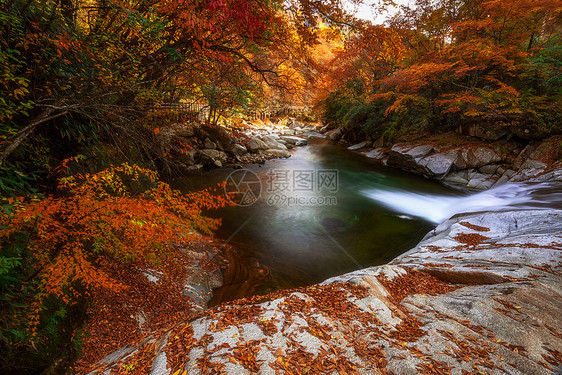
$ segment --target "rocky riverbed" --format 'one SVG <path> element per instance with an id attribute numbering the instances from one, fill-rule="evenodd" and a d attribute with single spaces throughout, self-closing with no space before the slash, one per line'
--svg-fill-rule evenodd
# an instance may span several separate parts
<path id="1" fill-rule="evenodd" d="M 291 156 L 289 150 L 297 146 L 306 146 L 309 134 L 317 130 L 318 126 L 314 124 L 304 124 L 290 118 L 277 119 L 275 123 L 268 120 L 260 120 L 232 122 L 231 126 L 208 125 L 176 124 L 160 128 L 156 136 L 157 143 L 162 154 L 169 157 L 169 168 L 173 168 L 182 173 L 191 173 L 200 171 L 206 168 L 221 167 L 225 166 L 239 168 L 248 163 L 262 163 L 266 160 L 274 158 L 285 158 Z"/>
<path id="2" fill-rule="evenodd" d="M 430 178 L 472 189 L 483 190 L 510 182 L 535 180 L 534 181 L 562 180 L 561 170 L 562 164 L 559 160 L 562 150 L 562 136 L 554 136 L 541 141 L 510 140 L 504 139 L 494 140 L 463 136 L 462 134 L 451 133 L 443 135 L 423 137 L 414 141 L 397 143 L 386 147 L 379 142 L 364 141 L 348 146 L 349 151 L 357 152 L 368 158 L 379 160 L 386 165 Z M 345 143 L 344 134 L 339 128 L 325 133 L 326 138 Z"/>
<path id="3" fill-rule="evenodd" d="M 115 373 L 126 366 L 145 366 L 144 373 L 156 374 L 225 372 L 238 374 L 263 373 L 373 373 L 416 374 L 420 373 L 453 374 L 483 373 L 498 374 L 547 374 L 555 372 L 562 363 L 562 328 L 559 320 L 562 315 L 562 210 L 518 210 L 469 214 L 455 217 L 441 224 L 413 249 L 387 265 L 360 270 L 328 280 L 322 284 L 229 303 L 207 310 L 192 322 L 181 322 L 159 335 L 147 338 L 143 344 L 115 354 L 97 364 L 95 373 Z"/>
<path id="4" fill-rule="evenodd" d="M 416 247 L 385 265 L 360 270 L 327 280 L 320 284 L 226 303 L 203 311 L 195 317 L 143 335 L 133 344 L 113 353 L 82 372 L 106 374 L 133 372 L 150 374 L 261 373 L 438 374 L 550 374 L 561 370 L 562 362 L 562 210 L 553 207 L 535 209 L 514 207 L 500 212 L 482 212 L 457 215 L 437 226 Z M 476 142 L 469 147 L 465 144 L 445 148 L 435 143 L 414 142 L 374 148 L 370 142 L 349 146 L 351 150 L 375 157 L 394 167 L 479 189 L 520 180 L 550 181 L 549 191 L 560 191 L 562 171 L 551 159 L 550 152 L 559 140 L 555 138 L 505 153 L 495 147 Z M 245 154 L 264 155 L 261 151 L 276 150 L 274 142 L 295 136 L 284 132 L 288 125 L 247 133 L 253 144 Z M 323 134 L 301 130 L 293 141 L 319 137 L 338 140 L 338 130 Z M 213 284 L 208 282 L 203 290 L 186 291 L 204 308 Z M 454 180 L 460 172 L 469 178 Z"/>

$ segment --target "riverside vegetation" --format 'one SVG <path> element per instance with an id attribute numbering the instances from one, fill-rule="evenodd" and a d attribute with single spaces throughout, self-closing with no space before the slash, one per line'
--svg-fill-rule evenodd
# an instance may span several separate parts
<path id="1" fill-rule="evenodd" d="M 205 169 L 291 155 L 286 150 L 304 139 L 291 137 L 296 133 L 315 130 L 315 126 L 282 120 L 275 125 L 286 134 L 266 134 L 262 123 L 243 120 L 247 113 L 290 105 L 311 108 L 324 126 L 353 143 L 366 140 L 388 150 L 394 143 L 455 130 L 489 141 L 509 140 L 527 162 L 541 140 L 550 139 L 547 164 L 555 163 L 560 153 L 562 79 L 561 8 L 557 1 L 443 0 L 416 0 L 379 26 L 351 15 L 340 1 L 220 0 L 63 1 L 7 0 L 0 3 L 0 66 L 2 79 L 0 87 L 0 222 L 0 371 L 8 373 L 62 373 L 82 356 L 81 370 L 122 345 L 150 332 L 167 331 L 172 324 L 193 318 L 203 305 L 182 286 L 189 273 L 196 268 L 209 291 L 216 282 L 215 272 L 225 265 L 218 248 L 208 236 L 221 220 L 207 218 L 207 211 L 230 203 L 210 190 L 186 195 L 173 190 L 161 179 Z M 305 289 L 325 314 L 346 320 L 350 301 L 338 298 L 337 288 L 360 300 L 368 297 L 362 288 L 340 285 Z M 391 305 L 400 310 L 405 330 L 390 331 L 388 344 L 401 346 L 421 337 L 421 324 L 400 305 L 404 297 L 389 290 Z M 327 354 L 316 363 L 296 346 L 291 347 L 294 360 L 271 362 L 275 371 L 284 371 L 298 363 L 313 371 L 340 365 L 353 372 L 359 361 L 334 363 Z M 375 278 L 389 289 L 393 274 L 425 280 L 428 294 L 456 293 L 450 275 L 437 280 L 402 267 Z M 550 260 L 518 281 L 509 273 L 500 276 L 511 282 L 542 280 L 540 285 L 558 285 L 556 262 Z M 538 367 L 551 368 L 562 361 L 554 343 L 527 355 Z M 256 340 L 232 349 L 235 360 L 248 371 L 256 370 Z M 171 352 L 196 350 L 188 324 L 166 342 Z M 228 324 L 248 321 L 260 307 L 247 313 L 216 310 L 229 318 L 215 320 L 222 332 Z M 148 340 L 138 363 L 121 363 L 120 372 L 146 371 L 152 342 Z M 495 369 L 503 355 L 493 360 L 459 342 L 458 347 L 485 364 L 473 364 Z M 560 244 L 527 242 L 485 246 L 550 250 Z M 162 103 L 201 104 L 208 109 L 203 113 L 168 110 Z M 454 160 L 434 173 L 439 178 L 452 172 L 475 173 Z M 446 372 L 453 362 L 428 360 L 417 369 Z M 382 359 L 381 349 L 356 340 L 356 352 Z M 323 320 L 313 322 L 315 337 L 328 341 L 329 331 Z M 431 148 L 421 159 L 451 148 L 432 141 Z M 146 316 L 129 315 L 128 304 L 144 306 Z M 268 335 L 279 329 L 267 320 L 259 323 Z M 338 303 L 329 307 L 319 291 L 335 296 Z M 150 283 L 150 277 L 162 281 L 170 297 Z M 197 366 L 202 372 L 218 364 L 201 359 Z M 111 329 L 110 315 L 123 323 L 121 330 Z M 422 174 L 430 169 L 416 161 L 410 166 Z M 497 343 L 513 352 L 524 345 L 503 344 L 501 337 Z M 289 292 L 277 297 L 298 303 Z M 372 4 L 380 12 L 393 3 Z M 374 278 L 366 281 L 379 296 Z M 143 332 L 137 321 L 150 321 Z M 497 302 L 510 311 L 512 302 Z M 412 147 L 393 150 L 405 155 Z M 371 365 L 383 371 L 382 360 Z M 483 219 L 474 218 L 471 225 L 480 225 Z M 556 326 L 548 331 L 559 339 Z M 174 357 L 172 367 L 184 365 Z M 435 320 L 444 312 L 434 310 Z M 411 266 L 421 272 L 428 267 Z M 373 316 L 361 321 L 372 324 Z M 155 300 L 161 305 L 147 308 Z"/>

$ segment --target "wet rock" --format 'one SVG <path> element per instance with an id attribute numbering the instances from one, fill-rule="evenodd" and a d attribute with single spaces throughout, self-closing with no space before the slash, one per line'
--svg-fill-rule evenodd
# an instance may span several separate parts
<path id="1" fill-rule="evenodd" d="M 326 139 L 326 138 L 325 134 L 323 134 L 316 132 L 309 132 L 305 135 L 307 135 L 307 139 L 308 141 L 316 139 Z"/>
<path id="2" fill-rule="evenodd" d="M 523 169 L 523 168 L 517 172 L 509 181 L 526 181 L 537 177 L 541 175 L 546 170 L 543 168 L 529 168 Z"/>
<path id="3" fill-rule="evenodd" d="M 386 156 L 386 152 L 381 148 L 376 148 L 369 151 L 362 153 L 365 156 L 369 158 L 380 159 L 384 158 Z"/>
<path id="4" fill-rule="evenodd" d="M 290 152 L 288 150 L 276 149 L 268 149 L 263 152 L 266 154 L 274 157 L 283 158 L 287 158 L 291 156 Z"/>
<path id="5" fill-rule="evenodd" d="M 294 135 L 296 133 L 294 129 L 283 129 L 281 132 L 282 135 Z"/>
<path id="6" fill-rule="evenodd" d="M 212 142 L 208 137 L 204 139 L 203 145 L 205 149 L 216 149 L 217 147 L 216 143 Z"/>
<path id="7" fill-rule="evenodd" d="M 454 153 L 438 153 L 423 158 L 418 161 L 418 165 L 423 168 L 423 174 L 430 177 L 435 178 L 441 178 L 447 174 L 451 169 L 458 156 Z"/>
<path id="8" fill-rule="evenodd" d="M 340 128 L 336 128 L 338 129 L 331 130 L 325 133 L 326 138 L 327 138 L 333 141 L 337 141 L 340 140 L 343 135 L 343 130 Z"/>
<path id="9" fill-rule="evenodd" d="M 235 144 L 230 151 L 233 154 L 237 156 L 241 156 L 247 153 L 248 151 L 246 147 L 240 144 Z"/>
<path id="10" fill-rule="evenodd" d="M 277 294 L 264 301 L 222 307 L 191 322 L 180 322 L 169 332 L 163 334 L 153 355 L 177 350 L 178 345 L 167 345 L 174 338 L 188 338 L 184 351 L 179 353 L 184 360 L 180 368 L 194 374 L 204 373 L 198 365 L 212 350 L 214 363 L 221 364 L 225 372 L 235 374 L 268 373 L 303 358 L 320 366 L 327 364 L 341 373 L 356 371 L 362 374 L 380 373 L 383 369 L 398 374 L 417 374 L 437 370 L 441 373 L 485 373 L 518 375 L 555 373 L 562 348 L 559 319 L 562 314 L 562 305 L 558 303 L 562 292 L 562 255 L 557 244 L 562 233 L 562 210 L 543 210 L 517 210 L 459 215 L 442 223 L 411 250 L 386 265 L 367 268 L 329 279 L 318 285 Z M 116 372 L 123 357 L 123 351 L 104 364 Z M 124 353 L 130 353 L 136 349 L 129 348 Z"/>
<path id="11" fill-rule="evenodd" d="M 462 171 L 452 172 L 446 175 L 443 179 L 443 181 L 461 185 L 467 185 L 469 181 L 468 173 L 467 169 Z"/>
<path id="12" fill-rule="evenodd" d="M 265 150 L 268 148 L 265 142 L 260 139 L 256 138 L 250 138 L 248 142 L 248 148 L 250 152 L 257 152 L 260 150 Z"/>
<path id="13" fill-rule="evenodd" d="M 432 152 L 434 146 L 426 145 L 415 146 L 407 144 L 396 144 L 391 148 L 387 162 L 389 166 L 397 167 L 406 170 L 419 172 L 419 168 L 418 161 Z"/>
<path id="14" fill-rule="evenodd" d="M 364 141 L 359 143 L 348 147 L 347 149 L 350 150 L 358 150 L 364 148 L 370 147 L 372 143 L 369 141 Z"/>
<path id="15" fill-rule="evenodd" d="M 506 183 L 511 179 L 504 174 L 494 183 L 493 187 L 502 185 Z"/>
<path id="16" fill-rule="evenodd" d="M 471 168 L 478 168 L 490 164 L 494 164 L 500 162 L 501 158 L 496 151 L 486 147 L 478 147 L 480 148 L 465 150 L 456 150 L 457 158 L 454 163 L 454 169 L 459 170 Z"/>
<path id="17" fill-rule="evenodd" d="M 537 144 L 532 142 L 531 142 L 521 151 L 514 161 L 512 165 L 514 170 L 519 170 L 524 162 L 528 159 L 532 152 L 537 148 Z"/>
<path id="18" fill-rule="evenodd" d="M 545 170 L 547 166 L 544 162 L 537 160 L 528 159 L 522 164 L 520 168 L 521 170 L 532 169 L 538 169 Z"/>
<path id="19" fill-rule="evenodd" d="M 495 164 L 491 164 L 489 165 L 485 165 L 479 168 L 478 170 L 483 174 L 492 175 L 497 173 L 499 168 L 499 166 Z M 504 172 L 498 174 L 500 174 L 500 175 Z"/>
<path id="20" fill-rule="evenodd" d="M 222 151 L 211 149 L 203 149 L 198 151 L 198 154 L 202 163 L 205 165 L 215 165 L 221 167 L 227 160 L 227 154 Z"/>
<path id="21" fill-rule="evenodd" d="M 479 189 L 483 190 L 488 189 L 493 186 L 497 179 L 490 176 L 482 174 L 477 172 L 472 172 L 474 173 L 469 173 L 469 181 L 466 186 L 469 188 Z"/>
<path id="22" fill-rule="evenodd" d="M 469 165 L 469 167 L 480 167 L 485 165 L 497 163 L 501 161 L 501 157 L 497 153 L 496 151 L 489 148 L 484 147 L 480 147 L 471 151 L 477 161 L 473 165 Z"/>
<path id="23" fill-rule="evenodd" d="M 281 139 L 290 144 L 297 145 L 297 146 L 306 145 L 307 141 L 308 140 L 295 136 L 281 136 Z"/>
<path id="24" fill-rule="evenodd" d="M 268 149 L 287 150 L 286 146 L 278 141 L 273 135 L 262 136 L 262 141 L 264 142 Z"/>

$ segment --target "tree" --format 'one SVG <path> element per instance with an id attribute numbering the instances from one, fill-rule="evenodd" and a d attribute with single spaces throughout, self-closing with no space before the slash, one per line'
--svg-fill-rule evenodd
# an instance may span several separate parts
<path id="1" fill-rule="evenodd" d="M 415 116 L 425 128 L 449 130 L 463 123 L 475 123 L 485 127 L 506 127 L 517 133 L 522 129 L 529 128 L 542 135 L 560 131 L 560 96 L 543 79 L 558 79 L 559 65 L 549 58 L 550 63 L 535 65 L 533 61 L 546 61 L 538 56 L 549 55 L 560 46 L 560 10 L 554 2 L 522 0 L 511 2 L 488 0 L 450 0 L 436 1 L 417 0 L 411 8 L 406 7 L 381 30 L 397 37 L 382 39 L 377 32 L 351 34 L 347 42 L 344 54 L 349 62 L 339 71 L 332 71 L 328 78 L 336 82 L 361 82 L 363 93 L 360 102 L 378 103 L 387 102 L 384 114 L 388 119 L 387 125 L 395 124 L 397 115 L 408 129 L 414 126 Z M 373 36 L 385 43 L 372 44 Z M 396 48 L 388 48 L 388 40 L 392 41 Z M 366 53 L 359 52 L 367 46 Z M 389 59 L 380 59 L 383 54 Z"/>
<path id="2" fill-rule="evenodd" d="M 0 350 L 6 357 L 14 351 L 33 347 L 37 350 L 45 349 L 44 357 L 59 355 L 51 352 L 53 346 L 67 344 L 53 341 L 63 332 L 68 332 L 64 339 L 68 340 L 83 323 L 83 316 L 71 327 L 65 318 L 70 310 L 79 307 L 83 310 L 96 300 L 96 293 L 101 289 L 117 290 L 124 287 L 118 280 L 112 278 L 108 272 L 116 265 L 142 261 L 152 268 L 158 269 L 160 260 L 169 252 L 168 247 L 180 237 L 185 241 L 194 243 L 200 240 L 200 233 L 209 234 L 219 225 L 220 220 L 205 217 L 202 212 L 229 204 L 225 196 L 213 194 L 212 189 L 186 194 L 173 190 L 166 184 L 159 181 L 156 173 L 133 165 L 123 164 L 95 174 L 80 175 L 60 178 L 59 195 L 45 198 L 9 199 L 15 211 L 0 214 L 0 240 L 3 250 L 0 260 L 0 306 Z"/>

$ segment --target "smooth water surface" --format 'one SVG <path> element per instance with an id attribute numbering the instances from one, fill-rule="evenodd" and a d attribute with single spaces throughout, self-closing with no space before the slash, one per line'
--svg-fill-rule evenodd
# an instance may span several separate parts
<path id="1" fill-rule="evenodd" d="M 434 226 L 458 213 L 500 210 L 515 206 L 522 208 L 539 208 L 562 207 L 562 194 L 559 183 L 519 183 L 502 185 L 483 192 L 472 192 L 456 190 L 440 183 L 399 171 L 345 150 L 339 145 L 320 142 L 292 151 L 292 158 L 272 160 L 262 165 L 251 165 L 246 168 L 256 174 L 254 180 L 261 182 L 261 197 L 252 205 L 224 208 L 210 215 L 223 218 L 223 224 L 217 234 L 221 239 L 233 245 L 246 254 L 237 261 L 237 269 L 252 268 L 257 264 L 267 272 L 267 277 L 261 277 L 252 283 L 251 292 L 241 291 L 236 297 L 313 284 L 349 271 L 385 263 L 417 244 Z M 225 181 L 231 173 L 241 173 L 232 169 L 217 169 L 177 181 L 176 187 L 189 191 L 200 189 Z M 243 278 L 225 294 L 232 294 L 245 287 L 246 274 L 239 272 Z M 320 188 L 317 184 L 322 174 L 332 176 L 332 183 Z M 333 184 L 334 173 L 337 173 L 337 183 Z"/>
<path id="2" fill-rule="evenodd" d="M 217 235 L 222 239 L 250 253 L 258 262 L 269 270 L 269 275 L 261 284 L 256 292 L 260 293 L 321 282 L 327 278 L 357 269 L 385 263 L 415 245 L 434 225 L 430 216 L 422 214 L 433 212 L 435 202 L 446 201 L 463 194 L 437 182 L 428 180 L 392 169 L 345 150 L 341 146 L 324 143 L 316 143 L 293 151 L 291 158 L 271 160 L 262 165 L 251 165 L 246 168 L 258 174 L 262 187 L 262 195 L 253 205 L 224 208 L 210 215 L 223 217 L 223 224 Z M 233 169 L 215 169 L 198 176 L 191 176 L 176 183 L 176 187 L 189 191 L 204 188 L 226 180 Z M 337 171 L 337 186 L 331 185 L 327 188 L 306 186 L 306 181 L 297 182 L 296 177 L 312 178 L 316 182 L 322 172 L 332 174 Z M 388 203 L 372 198 L 376 192 L 394 194 L 398 201 L 413 209 L 405 213 Z M 408 200 L 408 194 L 433 197 L 434 201 L 424 206 L 420 200 Z"/>

